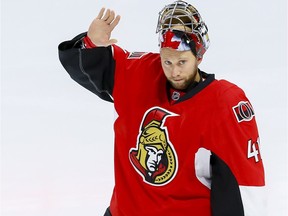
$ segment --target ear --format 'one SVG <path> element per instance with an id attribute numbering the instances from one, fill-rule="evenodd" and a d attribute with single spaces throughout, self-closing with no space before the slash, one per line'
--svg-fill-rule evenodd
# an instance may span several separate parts
<path id="1" fill-rule="evenodd" d="M 197 65 L 200 65 L 202 61 L 203 58 L 197 58 Z"/>

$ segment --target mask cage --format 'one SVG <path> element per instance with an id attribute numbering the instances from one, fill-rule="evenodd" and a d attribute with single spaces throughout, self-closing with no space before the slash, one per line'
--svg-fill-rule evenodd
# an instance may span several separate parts
<path id="1" fill-rule="evenodd" d="M 182 1 L 175 1 L 173 4 L 167 5 L 159 12 L 158 22 L 157 24 L 156 33 L 163 34 L 169 30 L 175 30 L 182 31 L 186 33 L 195 35 L 198 41 L 194 41 L 200 43 L 201 43 L 205 51 L 204 52 L 208 49 L 210 42 L 208 35 L 208 29 L 196 8 L 186 2 Z"/>

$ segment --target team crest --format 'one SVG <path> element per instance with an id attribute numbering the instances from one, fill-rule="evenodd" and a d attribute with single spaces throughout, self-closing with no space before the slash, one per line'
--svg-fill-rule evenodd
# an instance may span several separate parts
<path id="1" fill-rule="evenodd" d="M 250 121 L 255 116 L 253 108 L 251 104 L 247 101 L 240 101 L 237 105 L 233 107 L 233 111 L 235 115 L 238 122 L 246 121 Z"/>
<path id="2" fill-rule="evenodd" d="M 173 146 L 169 139 L 168 132 L 167 128 L 163 126 L 165 121 L 167 117 L 176 116 L 178 115 L 158 107 L 153 107 L 144 114 L 137 141 L 137 148 L 131 148 L 129 155 L 131 163 L 137 172 L 143 177 L 143 181 L 147 183 L 152 185 L 159 186 L 164 185 L 170 182 L 175 176 L 177 172 L 178 165 L 177 156 Z"/>

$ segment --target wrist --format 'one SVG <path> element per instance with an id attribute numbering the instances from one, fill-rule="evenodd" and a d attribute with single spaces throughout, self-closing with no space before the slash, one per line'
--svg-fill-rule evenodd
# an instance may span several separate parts
<path id="1" fill-rule="evenodd" d="M 96 46 L 87 35 L 82 39 L 83 43 L 83 46 L 86 48 L 95 48 Z"/>

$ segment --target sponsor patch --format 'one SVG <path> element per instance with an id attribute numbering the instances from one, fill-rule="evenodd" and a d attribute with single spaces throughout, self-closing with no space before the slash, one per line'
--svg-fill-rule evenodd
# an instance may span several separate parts
<path id="1" fill-rule="evenodd" d="M 247 121 L 248 121 L 252 120 L 255 115 L 254 112 L 253 108 L 249 102 L 247 101 L 240 101 L 237 105 L 233 107 L 233 111 L 235 115 L 238 122 Z"/>

